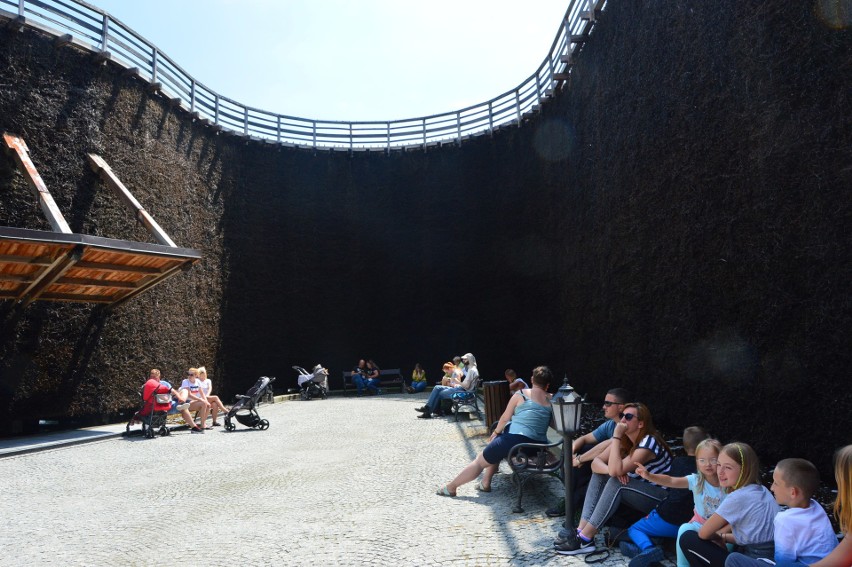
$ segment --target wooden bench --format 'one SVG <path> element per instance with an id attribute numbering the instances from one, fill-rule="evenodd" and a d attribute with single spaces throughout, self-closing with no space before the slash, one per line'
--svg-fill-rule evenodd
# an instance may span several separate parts
<path id="1" fill-rule="evenodd" d="M 563 442 L 560 435 L 560 440 L 550 443 L 524 443 L 514 446 L 510 451 L 506 460 L 512 472 L 512 481 L 517 487 L 516 502 L 512 513 L 523 513 L 522 498 L 524 485 L 533 477 L 544 474 L 558 479 L 563 483 L 563 464 L 564 452 L 562 448 Z M 496 421 L 489 430 L 493 431 L 497 424 Z"/>
<path id="2" fill-rule="evenodd" d="M 394 369 L 384 369 L 380 370 L 380 388 L 390 389 L 397 386 L 402 394 L 405 390 L 405 383 L 400 368 Z M 356 387 L 352 379 L 353 372 L 349 371 L 343 371 L 343 389 L 345 394 L 347 390 Z"/>

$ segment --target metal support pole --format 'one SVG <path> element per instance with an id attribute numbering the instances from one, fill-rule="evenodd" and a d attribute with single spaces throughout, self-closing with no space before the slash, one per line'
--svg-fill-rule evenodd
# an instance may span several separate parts
<path id="1" fill-rule="evenodd" d="M 568 533 L 567 539 L 569 543 L 577 540 L 577 534 L 574 522 L 573 499 L 573 465 L 572 456 L 573 452 L 571 434 L 567 432 L 563 434 L 563 476 L 565 492 L 565 527 Z"/>
<path id="2" fill-rule="evenodd" d="M 151 77 L 152 75 L 151 83 L 153 84 L 157 83 L 158 69 L 158 52 L 156 48 L 152 48 L 152 60 Z"/>

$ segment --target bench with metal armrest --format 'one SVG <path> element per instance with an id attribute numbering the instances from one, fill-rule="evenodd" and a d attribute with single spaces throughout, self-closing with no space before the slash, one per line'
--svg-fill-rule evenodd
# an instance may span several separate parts
<path id="1" fill-rule="evenodd" d="M 547 475 L 563 481 L 563 454 L 562 447 L 563 443 L 561 439 L 552 443 L 522 443 L 515 446 L 510 450 L 506 460 L 512 472 L 512 481 L 517 487 L 517 495 L 513 513 L 523 513 L 522 504 L 523 488 L 530 479 L 538 475 Z M 497 422 L 491 425 L 490 432 L 495 429 Z"/>

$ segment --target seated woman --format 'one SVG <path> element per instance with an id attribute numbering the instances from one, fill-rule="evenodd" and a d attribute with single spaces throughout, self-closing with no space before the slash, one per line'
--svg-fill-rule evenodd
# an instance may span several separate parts
<path id="1" fill-rule="evenodd" d="M 651 474 L 668 474 L 673 459 L 671 451 L 664 439 L 655 429 L 649 409 L 642 403 L 627 403 L 619 415 L 620 420 L 615 427 L 610 446 L 594 459 L 592 466 L 593 474 L 588 487 L 576 538 L 572 537 L 562 528 L 555 543 L 557 553 L 568 555 L 582 554 L 594 551 L 594 536 L 616 510 L 622 501 L 637 510 L 646 514 L 655 508 L 668 494 L 666 488 L 641 478 L 634 472 L 640 463 Z"/>
<path id="2" fill-rule="evenodd" d="M 423 369 L 420 363 L 416 363 L 414 370 L 412 373 L 411 382 L 407 389 L 408 393 L 412 394 L 421 392 L 425 390 L 427 384 L 425 371 Z"/>
<path id="3" fill-rule="evenodd" d="M 368 391 L 372 391 L 375 395 L 381 393 L 379 386 L 381 384 L 380 373 L 380 369 L 376 363 L 372 359 L 368 359 L 366 364 L 367 372 L 364 384 Z"/>
<path id="4" fill-rule="evenodd" d="M 220 426 L 220 422 L 217 421 L 218 415 L 220 411 L 227 414 L 228 410 L 219 397 L 215 395 L 212 395 L 212 383 L 207 374 L 206 368 L 202 366 L 197 369 L 199 379 L 201 384 L 201 388 L 207 400 L 211 405 L 210 414 L 212 417 L 212 426 Z"/>
<path id="5" fill-rule="evenodd" d="M 460 370 L 454 371 L 453 375 L 448 386 L 435 386 L 430 394 L 429 398 L 424 406 L 415 409 L 423 414 L 417 417 L 429 419 L 434 415 L 439 416 L 443 415 L 441 411 L 441 400 L 446 399 L 451 399 L 454 393 L 469 392 L 474 392 L 478 383 L 479 375 L 476 360 L 472 353 L 468 353 L 462 357 L 462 361 L 466 366 L 466 374 L 462 380 Z"/>
<path id="6" fill-rule="evenodd" d="M 437 495 L 454 497 L 458 487 L 474 480 L 485 470 L 482 480 L 477 483 L 477 491 L 491 492 L 491 479 L 498 469 L 500 460 L 506 457 L 513 447 L 521 443 L 547 443 L 546 433 L 552 419 L 550 402 L 551 394 L 546 393 L 548 386 L 552 379 L 552 373 L 547 366 L 538 366 L 532 372 L 532 388 L 524 389 L 513 395 L 498 422 L 487 446 L 474 460 L 463 469 L 455 479 L 438 490 Z"/>

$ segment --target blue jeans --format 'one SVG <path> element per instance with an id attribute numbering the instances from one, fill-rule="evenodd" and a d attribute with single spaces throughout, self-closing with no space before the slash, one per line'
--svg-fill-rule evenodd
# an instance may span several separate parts
<path id="1" fill-rule="evenodd" d="M 365 379 L 364 384 L 368 390 L 372 390 L 378 393 L 381 380 L 377 378 L 371 379 Z"/>
<path id="2" fill-rule="evenodd" d="M 366 383 L 366 382 L 363 376 L 359 374 L 352 374 L 352 380 L 356 387 L 359 394 L 363 393 Z"/>
<path id="3" fill-rule="evenodd" d="M 678 526 L 670 523 L 661 518 L 655 508 L 645 517 L 633 524 L 628 530 L 628 534 L 632 541 L 643 551 L 655 546 L 649 537 L 658 537 L 675 538 L 678 534 Z"/>
<path id="4" fill-rule="evenodd" d="M 429 398 L 425 404 L 429 409 L 431 413 L 436 413 L 440 410 L 441 406 L 440 400 L 445 399 L 450 399 L 454 393 L 466 391 L 462 388 L 457 387 L 435 386 L 431 393 Z"/>
<path id="5" fill-rule="evenodd" d="M 419 381 L 413 381 L 411 384 L 411 388 L 412 388 L 414 392 L 418 393 L 424 391 L 426 387 L 427 383 L 427 382 L 423 381 L 417 382 Z"/>

